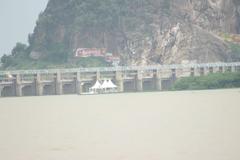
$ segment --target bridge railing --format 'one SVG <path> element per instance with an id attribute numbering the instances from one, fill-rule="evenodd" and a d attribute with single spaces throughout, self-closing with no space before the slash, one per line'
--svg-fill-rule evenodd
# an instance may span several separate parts
<path id="1" fill-rule="evenodd" d="M 4 78 L 0 78 L 0 83 L 12 83 L 14 79 Z"/>
<path id="2" fill-rule="evenodd" d="M 35 70 L 25 70 L 5 71 L 0 71 L 0 75 L 8 75 L 25 74 L 23 75 L 30 74 L 38 74 L 36 73 L 45 74 L 54 74 L 58 72 L 65 73 L 84 72 L 102 72 L 107 71 L 111 72 L 120 71 L 124 71 L 137 70 L 135 71 L 142 70 L 151 70 L 166 69 L 170 69 L 189 68 L 194 68 L 213 67 L 233 67 L 240 66 L 240 62 L 235 62 L 231 63 L 214 63 L 194 64 L 181 64 L 165 65 L 161 65 L 141 66 L 124 66 L 110 67 L 90 68 L 77 68 L 67 69 L 63 69 Z"/>
<path id="3" fill-rule="evenodd" d="M 35 79 L 34 75 L 32 74 L 24 74 L 20 76 L 21 81 L 34 81 Z"/>

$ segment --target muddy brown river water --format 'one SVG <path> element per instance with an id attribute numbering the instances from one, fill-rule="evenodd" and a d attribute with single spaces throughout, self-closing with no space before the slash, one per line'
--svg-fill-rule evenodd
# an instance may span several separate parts
<path id="1" fill-rule="evenodd" d="M 80 96 L 75 95 L 65 96 L 34 97 L 14 98 L 0 98 L 0 160 L 161 160 L 240 160 L 240 89 L 233 89 L 231 90 L 198 91 L 172 92 L 134 93 L 106 95 Z"/>

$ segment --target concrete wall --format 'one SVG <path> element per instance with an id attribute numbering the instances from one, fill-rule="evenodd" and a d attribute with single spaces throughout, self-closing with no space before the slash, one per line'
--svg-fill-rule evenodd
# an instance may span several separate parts
<path id="1" fill-rule="evenodd" d="M 66 73 L 62 73 L 61 71 L 57 71 L 53 73 L 36 73 L 34 74 L 28 73 L 28 75 L 24 74 L 13 74 L 12 77 L 8 78 L 7 81 L 0 80 L 0 97 L 17 96 L 36 96 L 51 95 L 74 94 L 82 94 L 89 91 L 89 88 L 98 80 L 103 80 L 107 78 L 112 80 L 118 87 L 118 92 L 127 92 L 156 91 L 168 90 L 177 78 L 187 77 L 192 76 L 203 76 L 211 73 L 222 72 L 233 72 L 240 71 L 240 66 L 219 66 L 215 67 L 211 66 L 203 67 L 189 67 L 175 68 L 145 69 L 135 69 L 123 71 L 119 70 L 114 71 L 112 70 L 108 71 L 108 70 L 100 72 L 101 71 L 95 71 L 83 72 L 79 71 Z"/>

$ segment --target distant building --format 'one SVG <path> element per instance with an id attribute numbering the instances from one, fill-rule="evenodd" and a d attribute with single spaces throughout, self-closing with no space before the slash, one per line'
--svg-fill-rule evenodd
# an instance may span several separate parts
<path id="1" fill-rule="evenodd" d="M 118 66 L 120 63 L 120 57 L 116 56 L 115 56 L 111 53 L 107 53 L 105 48 L 78 48 L 75 53 L 75 57 L 77 58 L 86 57 L 102 57 L 104 58 L 106 62 L 110 63 L 114 66 Z"/>
<path id="2" fill-rule="evenodd" d="M 97 48 L 78 48 L 75 53 L 75 57 L 92 57 L 90 56 L 97 57 L 104 57 L 105 53 L 106 53 L 106 49 L 104 48 L 99 48 L 101 49 Z"/>

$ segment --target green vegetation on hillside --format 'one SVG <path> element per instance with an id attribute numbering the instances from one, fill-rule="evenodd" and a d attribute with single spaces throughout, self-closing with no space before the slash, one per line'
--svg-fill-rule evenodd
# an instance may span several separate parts
<path id="1" fill-rule="evenodd" d="M 29 69 L 43 69 L 60 68 L 91 67 L 104 67 L 110 65 L 101 57 L 96 57 L 80 58 L 74 59 L 68 52 L 64 47 L 63 45 L 59 44 L 52 45 L 48 48 L 48 52 L 49 54 L 44 57 L 40 60 L 34 60 L 29 57 L 30 52 L 29 51 L 29 47 L 26 45 L 21 43 L 17 43 L 15 47 L 13 49 L 10 55 L 4 55 L 1 57 L 1 61 L 2 65 L 0 68 L 0 70 L 8 70 Z"/>
<path id="2" fill-rule="evenodd" d="M 17 68 L 21 67 L 18 65 L 21 64 L 28 63 L 30 60 L 29 55 L 28 57 L 29 50 L 27 45 L 21 43 L 17 43 L 15 47 L 12 50 L 10 55 L 8 55 L 4 54 L 1 58 L 2 68 L 7 68 L 12 67 Z"/>
<path id="3" fill-rule="evenodd" d="M 230 44 L 230 48 L 232 52 L 232 58 L 235 60 L 240 60 L 240 45 L 239 44 L 231 43 Z"/>
<path id="4" fill-rule="evenodd" d="M 5 66 L 4 62 L 2 67 L 0 67 L 0 70 L 10 70 L 29 69 L 52 69 L 67 68 L 71 68 L 88 67 L 106 67 L 111 65 L 105 61 L 103 58 L 99 57 L 92 57 L 82 58 L 72 61 L 74 62 L 58 63 L 54 63 L 47 61 L 35 61 L 27 59 L 23 59 L 18 62 L 10 56 L 4 56 L 3 59 L 7 58 L 9 62 L 10 61 L 11 61 L 11 65 Z"/>
<path id="5" fill-rule="evenodd" d="M 197 90 L 210 89 L 229 88 L 233 88 L 240 87 L 240 72 L 235 72 L 237 73 L 218 73 L 210 74 L 206 76 L 194 77 L 189 77 L 180 79 L 176 81 L 172 88 L 172 90 Z"/>
<path id="6" fill-rule="evenodd" d="M 240 45 L 238 44 L 236 44 L 232 43 L 231 45 L 230 43 L 232 51 L 234 51 L 236 53 L 240 54 Z"/>

